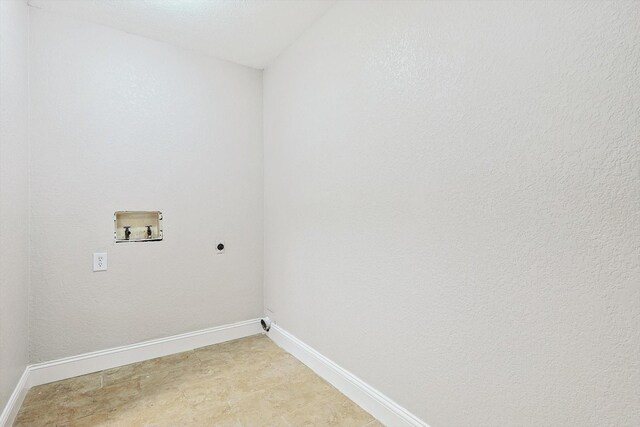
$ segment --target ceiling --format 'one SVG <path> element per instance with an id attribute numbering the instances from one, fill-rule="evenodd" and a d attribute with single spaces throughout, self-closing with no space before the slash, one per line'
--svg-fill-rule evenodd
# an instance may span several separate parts
<path id="1" fill-rule="evenodd" d="M 169 43 L 205 54 L 255 68 L 263 68 L 293 42 L 327 10 L 336 0 L 83 0 L 28 0 L 31 6 L 59 13 Z"/>

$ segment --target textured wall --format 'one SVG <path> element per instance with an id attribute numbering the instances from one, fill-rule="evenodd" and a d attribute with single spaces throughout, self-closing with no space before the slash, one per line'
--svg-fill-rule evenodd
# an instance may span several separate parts
<path id="1" fill-rule="evenodd" d="M 393 2 L 339 2 L 265 72 L 265 303 L 281 326 L 385 393 L 433 426 L 488 425 L 640 425 L 640 170 L 640 2 Z"/>
<path id="2" fill-rule="evenodd" d="M 262 170 L 262 72 L 194 54 L 168 45 L 92 24 L 63 18 L 32 8 L 30 63 L 32 138 L 31 179 L 32 200 L 31 233 L 32 296 L 31 301 L 31 361 L 37 362 L 258 317 L 262 311 L 263 245 Z M 164 242 L 113 244 L 113 213 L 117 210 L 156 210 L 164 212 Z M 107 251 L 109 271 L 92 273 L 92 252 Z M 215 238 L 226 239 L 226 255 L 215 256 Z"/>
<path id="3" fill-rule="evenodd" d="M 27 61 L 28 55 L 28 8 L 24 0 L 1 0 L 0 5 L 0 243 L 0 412 L 17 383 L 28 361 L 28 215 L 28 131 L 27 127 L 28 111 L 27 107 L 28 101 Z"/>

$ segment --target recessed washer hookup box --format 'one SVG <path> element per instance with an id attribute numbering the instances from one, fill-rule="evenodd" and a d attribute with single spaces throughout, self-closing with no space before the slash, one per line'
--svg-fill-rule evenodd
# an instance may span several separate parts
<path id="1" fill-rule="evenodd" d="M 116 243 L 135 242 L 161 241 L 163 239 L 162 218 L 162 213 L 159 211 L 118 211 L 114 213 L 114 237 Z"/>

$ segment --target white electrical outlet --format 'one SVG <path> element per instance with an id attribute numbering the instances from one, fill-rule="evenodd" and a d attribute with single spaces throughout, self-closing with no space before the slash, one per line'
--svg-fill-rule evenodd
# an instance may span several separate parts
<path id="1" fill-rule="evenodd" d="M 94 253 L 93 256 L 93 271 L 106 271 L 107 269 L 107 253 Z"/>

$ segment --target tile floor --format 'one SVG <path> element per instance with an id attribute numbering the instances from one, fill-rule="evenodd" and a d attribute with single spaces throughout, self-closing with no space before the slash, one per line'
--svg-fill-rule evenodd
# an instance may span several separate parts
<path id="1" fill-rule="evenodd" d="M 383 425 L 293 357 L 278 347 L 264 335 L 254 336 L 147 361 L 35 387 L 30 390 L 13 426 L 332 426 L 375 427 Z"/>

